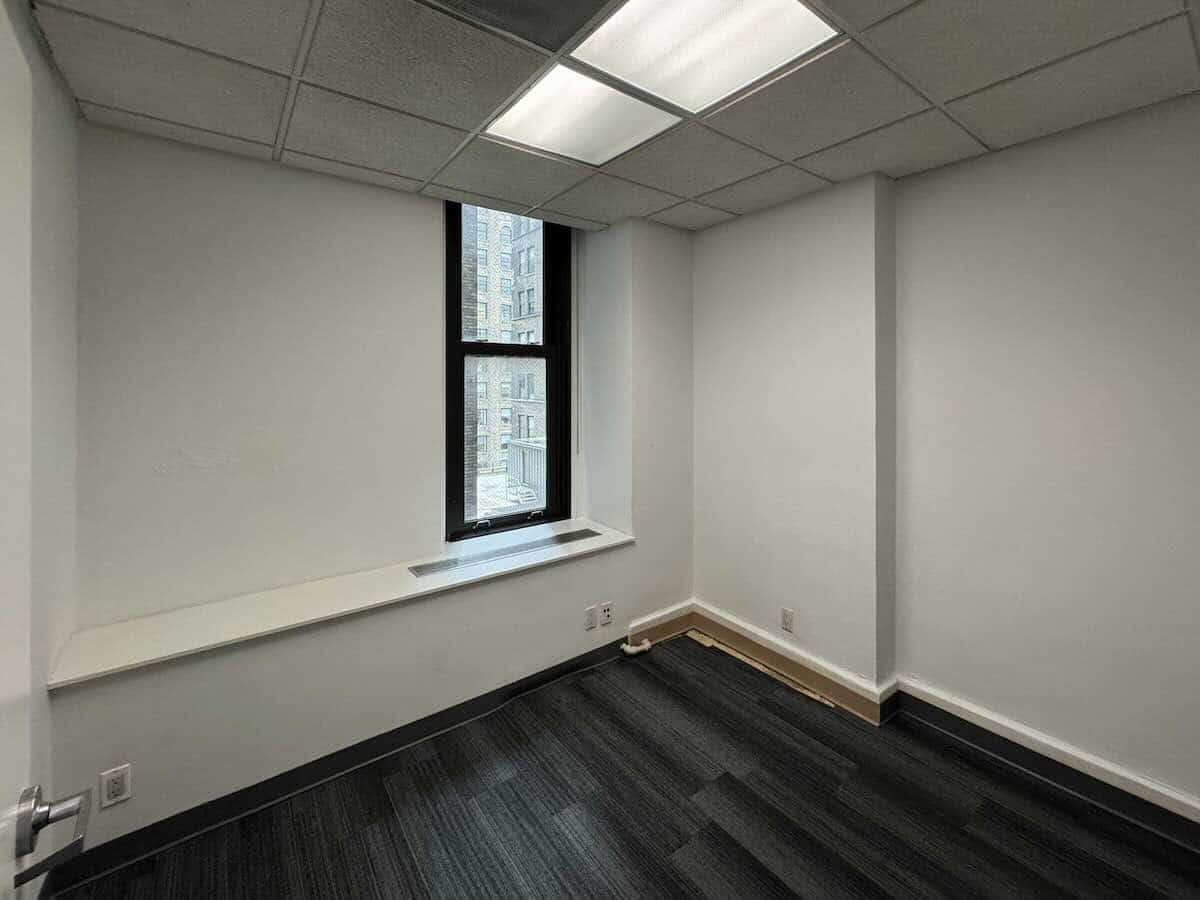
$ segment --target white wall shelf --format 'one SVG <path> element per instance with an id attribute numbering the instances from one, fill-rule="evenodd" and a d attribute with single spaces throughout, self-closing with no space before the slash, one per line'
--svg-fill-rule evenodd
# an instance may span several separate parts
<path id="1" fill-rule="evenodd" d="M 633 543 L 635 537 L 586 519 L 572 519 L 447 545 L 443 555 L 224 599 L 77 631 L 65 643 L 46 687 L 52 691 L 107 676 L 406 601 L 529 570 Z M 479 554 L 585 528 L 598 532 L 595 536 L 475 563 L 419 577 L 410 572 L 411 565 Z"/>

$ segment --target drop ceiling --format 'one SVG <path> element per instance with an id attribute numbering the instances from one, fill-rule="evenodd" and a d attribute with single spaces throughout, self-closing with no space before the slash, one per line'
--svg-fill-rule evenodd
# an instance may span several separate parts
<path id="1" fill-rule="evenodd" d="M 677 70 L 656 64 L 652 41 L 590 39 L 626 4 L 620 0 L 123 0 L 37 0 L 36 15 L 54 57 L 88 120 L 400 190 L 520 212 L 593 230 L 629 217 L 645 217 L 686 229 L 702 229 L 874 171 L 901 178 L 1200 89 L 1200 0 L 810 0 L 801 10 L 816 12 L 816 44 L 793 55 L 764 40 L 763 56 L 771 70 L 746 84 L 744 65 L 709 71 L 695 60 L 695 37 Z M 541 85 L 567 98 L 582 76 L 596 98 L 617 90 L 626 110 L 590 136 L 553 119 L 550 113 L 527 114 L 517 104 Z M 694 3 L 698 12 L 721 8 L 710 0 L 658 0 L 659 6 Z M 627 66 L 618 53 L 624 41 L 636 45 Z M 707 80 L 690 86 L 685 73 L 704 70 Z M 791 17 L 791 9 L 771 0 L 772 15 Z M 570 156 L 547 151 L 548 146 L 567 146 Z"/>

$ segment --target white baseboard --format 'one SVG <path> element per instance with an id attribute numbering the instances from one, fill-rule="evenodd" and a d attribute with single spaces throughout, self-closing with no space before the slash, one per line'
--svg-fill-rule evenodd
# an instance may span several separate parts
<path id="1" fill-rule="evenodd" d="M 898 680 L 900 690 L 1020 745 L 1189 819 L 1200 822 L 1200 798 L 1134 771 L 960 697 L 911 675 L 901 675 Z"/>
<path id="2" fill-rule="evenodd" d="M 680 617 L 694 611 L 694 600 L 690 599 L 655 611 L 645 616 L 634 619 L 629 623 L 626 633 L 632 635 Z"/>
<path id="3" fill-rule="evenodd" d="M 1200 798 L 1094 754 L 1000 714 L 909 674 L 903 674 L 876 684 L 829 661 L 785 641 L 768 631 L 696 598 L 654 612 L 631 623 L 630 633 L 660 624 L 690 612 L 699 613 L 797 662 L 872 701 L 880 703 L 899 690 L 1034 751 L 1193 821 L 1200 822 Z"/>

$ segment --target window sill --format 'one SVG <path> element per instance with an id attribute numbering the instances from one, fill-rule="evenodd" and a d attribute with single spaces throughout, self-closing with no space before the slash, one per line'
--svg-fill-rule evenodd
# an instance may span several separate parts
<path id="1" fill-rule="evenodd" d="M 64 645 L 47 685 L 49 691 L 306 626 L 455 589 L 633 543 L 634 537 L 586 519 L 571 519 L 447 544 L 439 556 L 220 600 L 75 632 Z M 565 544 L 544 547 L 416 577 L 408 567 L 499 550 L 587 527 L 599 534 Z"/>

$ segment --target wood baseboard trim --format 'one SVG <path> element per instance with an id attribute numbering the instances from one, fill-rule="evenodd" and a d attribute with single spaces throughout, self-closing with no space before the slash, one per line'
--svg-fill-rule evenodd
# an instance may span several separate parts
<path id="1" fill-rule="evenodd" d="M 630 635 L 630 641 L 635 644 L 645 638 L 654 643 L 695 630 L 722 644 L 830 701 L 834 704 L 877 726 L 884 718 L 881 705 L 857 693 L 828 677 L 696 611 L 688 611 L 677 617 L 637 631 Z"/>
<path id="2" fill-rule="evenodd" d="M 684 613 L 677 617 L 630 633 L 628 641 L 632 644 L 640 643 L 643 639 L 647 639 L 653 644 L 688 632 L 694 629 L 698 630 L 696 623 L 698 617 L 696 613 L 690 611 Z"/>

